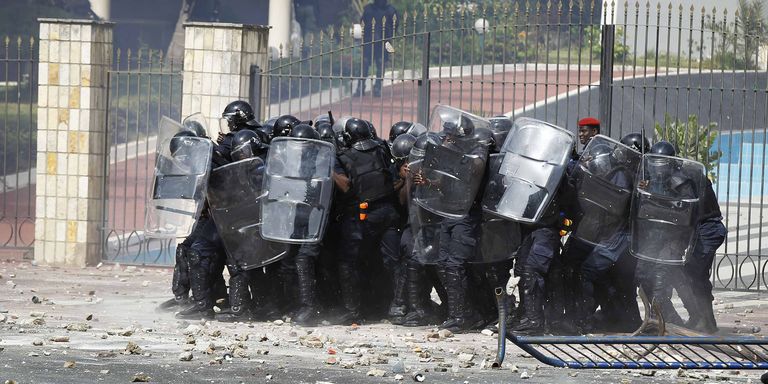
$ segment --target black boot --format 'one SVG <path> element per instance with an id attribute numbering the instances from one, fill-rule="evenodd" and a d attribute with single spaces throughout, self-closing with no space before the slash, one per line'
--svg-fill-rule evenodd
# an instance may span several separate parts
<path id="1" fill-rule="evenodd" d="M 392 272 L 393 298 L 388 311 L 388 318 L 392 324 L 402 325 L 407 311 L 406 288 L 407 274 L 405 264 L 400 262 Z"/>
<path id="2" fill-rule="evenodd" d="M 468 283 L 465 269 L 460 267 L 452 268 L 439 268 L 438 273 L 447 293 L 448 305 L 448 319 L 439 326 L 440 329 L 447 329 L 454 333 L 461 333 L 482 326 L 482 319 L 475 312 L 470 310 L 467 301 L 467 291 Z"/>
<path id="3" fill-rule="evenodd" d="M 248 284 L 248 275 L 246 271 L 241 270 L 236 266 L 228 266 L 231 276 L 229 280 L 229 302 L 231 306 L 228 310 L 222 311 L 215 315 L 215 320 L 223 322 L 242 322 L 251 320 L 250 311 L 251 305 L 251 299 Z"/>
<path id="4" fill-rule="evenodd" d="M 177 313 L 175 317 L 180 319 L 195 320 L 206 318 L 211 319 L 214 315 L 210 284 L 211 278 L 210 257 L 203 257 L 197 250 L 189 250 L 190 280 L 191 289 L 193 296 L 193 304 L 192 306 Z"/>
<path id="5" fill-rule="evenodd" d="M 423 286 L 425 282 L 426 277 L 424 273 L 423 266 L 414 262 L 407 262 L 406 265 L 406 289 L 408 305 L 408 309 L 407 313 L 403 319 L 402 325 L 410 327 L 428 325 L 427 315 L 427 311 L 424 305 L 425 300 L 423 294 L 424 290 Z"/>
<path id="6" fill-rule="evenodd" d="M 344 262 L 339 262 L 339 277 L 344 308 L 345 311 L 337 318 L 336 323 L 342 325 L 350 325 L 354 323 L 361 324 L 362 316 L 360 311 L 361 297 L 359 277 L 356 265 Z"/>
<path id="7" fill-rule="evenodd" d="M 175 263 L 174 268 L 172 282 L 172 290 L 174 297 L 162 303 L 158 306 L 158 310 L 173 311 L 178 310 L 191 304 L 189 297 L 190 284 L 189 279 L 189 267 L 188 258 L 186 254 L 188 248 L 183 244 L 179 244 L 176 249 Z"/>
<path id="8" fill-rule="evenodd" d="M 518 323 L 512 330 L 513 333 L 520 335 L 541 335 L 544 331 L 544 316 L 543 309 L 545 297 L 544 284 L 543 278 L 537 274 L 533 273 L 523 273 L 521 280 L 522 288 L 520 292 L 522 304 L 522 315 Z"/>
<path id="9" fill-rule="evenodd" d="M 308 258 L 296 258 L 296 264 L 298 281 L 299 301 L 299 307 L 294 316 L 293 321 L 297 324 L 303 326 L 315 326 L 318 321 L 318 310 L 315 273 L 315 261 Z"/>

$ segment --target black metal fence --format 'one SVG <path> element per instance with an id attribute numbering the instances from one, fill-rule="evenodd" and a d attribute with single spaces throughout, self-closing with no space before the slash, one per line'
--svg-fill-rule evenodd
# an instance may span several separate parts
<path id="1" fill-rule="evenodd" d="M 768 240 L 762 220 L 765 190 L 766 130 L 768 126 L 768 27 L 756 9 L 720 10 L 665 3 L 564 1 L 531 3 L 517 1 L 486 6 L 454 5 L 402 10 L 398 16 L 377 25 L 331 28 L 295 46 L 281 47 L 273 56 L 270 67 L 260 74 L 265 95 L 259 100 L 269 117 L 289 113 L 308 119 L 332 109 L 336 116 L 354 115 L 371 120 L 383 135 L 393 123 L 402 120 L 425 122 L 432 107 L 439 103 L 453 105 L 481 115 L 533 116 L 574 130 L 577 119 L 589 115 L 601 118 L 603 133 L 618 138 L 629 132 L 643 131 L 654 140 L 667 139 L 678 145 L 681 154 L 704 163 L 715 186 L 729 233 L 726 243 L 718 251 L 712 279 L 718 288 L 760 290 L 768 287 L 763 239 Z M 364 39 L 370 28 L 380 33 Z"/>
<path id="2" fill-rule="evenodd" d="M 175 241 L 144 238 L 144 209 L 153 174 L 158 130 L 157 124 L 164 115 L 180 121 L 182 90 L 182 59 L 164 58 L 161 51 L 143 50 L 122 52 L 117 49 L 113 67 L 109 72 L 107 143 L 108 161 L 105 165 L 107 175 L 105 188 L 103 258 L 108 261 L 139 264 L 173 264 Z"/>
<path id="3" fill-rule="evenodd" d="M 0 203 L 0 249 L 4 251 L 20 252 L 26 257 L 31 257 L 31 252 L 34 241 L 35 202 L 35 166 L 36 160 L 37 82 L 36 78 L 38 56 L 36 40 L 30 37 L 6 37 L 0 41 Z"/>

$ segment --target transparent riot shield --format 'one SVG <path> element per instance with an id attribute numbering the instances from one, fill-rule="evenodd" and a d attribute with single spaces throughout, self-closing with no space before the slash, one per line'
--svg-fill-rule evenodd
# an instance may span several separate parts
<path id="1" fill-rule="evenodd" d="M 289 243 L 316 243 L 322 240 L 330 209 L 333 190 L 332 174 L 335 158 L 335 147 L 330 143 L 319 140 L 279 137 L 272 140 L 267 158 L 267 165 L 263 188 L 265 195 L 262 200 L 261 213 L 261 235 L 268 240 Z"/>
<path id="2" fill-rule="evenodd" d="M 145 229 L 147 237 L 185 237 L 189 235 L 201 213 L 205 202 L 208 179 L 210 173 L 213 144 L 210 139 L 189 136 L 173 137 L 184 128 L 178 123 L 164 116 L 160 121 L 156 162 L 153 181 L 145 214 Z"/>
<path id="3" fill-rule="evenodd" d="M 641 154 L 622 144 L 603 135 L 597 135 L 590 140 L 583 152 L 573 173 L 573 180 L 576 193 L 576 215 L 571 235 L 593 245 L 606 241 L 627 227 L 628 223 L 630 203 L 634 184 L 634 178 L 641 159 Z"/>
<path id="4" fill-rule="evenodd" d="M 475 199 L 483 178 L 488 154 L 488 146 L 471 137 L 471 134 L 463 137 L 452 137 L 446 136 L 440 145 L 427 144 L 424 159 L 421 169 L 426 183 L 416 186 L 415 197 L 416 204 L 435 214 L 450 218 L 461 218 L 467 215 Z M 433 111 L 430 123 L 431 128 L 443 127 L 449 124 L 456 126 L 463 124 L 463 119 L 469 119 L 475 129 L 490 127 L 487 120 L 453 107 L 438 105 Z"/>
<path id="5" fill-rule="evenodd" d="M 633 194 L 631 212 L 631 237 L 630 252 L 637 258 L 663 264 L 683 264 L 690 255 L 696 240 L 699 212 L 699 201 L 705 181 L 705 169 L 702 163 L 690 160 L 654 154 L 645 154 L 642 159 L 641 166 L 636 176 L 637 184 Z"/>
<path id="6" fill-rule="evenodd" d="M 489 177 L 482 203 L 483 209 L 492 214 L 520 222 L 531 223 L 538 221 L 554 195 L 565 170 L 575 139 L 572 133 L 564 129 L 539 120 L 528 118 L 517 118 L 505 141 L 500 154 L 502 158 L 491 164 Z"/>
<path id="7" fill-rule="evenodd" d="M 182 120 L 182 125 L 185 129 L 192 130 L 199 137 L 203 137 L 208 136 L 208 123 L 206 119 L 203 114 L 199 112 L 186 117 Z"/>
<path id="8" fill-rule="evenodd" d="M 260 215 L 264 170 L 265 168 L 263 160 L 259 158 L 249 158 L 219 167 L 211 171 L 208 193 L 208 199 L 211 215 L 215 223 L 229 258 L 246 270 L 261 267 L 278 261 L 286 254 L 288 245 L 281 243 L 264 240 L 260 233 Z"/>
<path id="9" fill-rule="evenodd" d="M 487 213 L 483 213 L 481 228 L 480 251 L 470 263 L 495 263 L 511 259 L 515 256 L 522 240 L 520 224 L 516 222 L 507 220 Z"/>

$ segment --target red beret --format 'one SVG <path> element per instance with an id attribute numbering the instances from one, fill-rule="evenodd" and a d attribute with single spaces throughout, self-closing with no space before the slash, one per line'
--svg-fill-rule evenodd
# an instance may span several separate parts
<path id="1" fill-rule="evenodd" d="M 578 125 L 579 127 L 584 126 L 600 126 L 600 121 L 597 119 L 593 117 L 585 117 L 587 118 L 583 118 L 578 121 Z"/>

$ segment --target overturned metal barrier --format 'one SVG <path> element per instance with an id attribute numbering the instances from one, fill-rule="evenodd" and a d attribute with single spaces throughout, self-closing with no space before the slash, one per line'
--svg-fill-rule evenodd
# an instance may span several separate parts
<path id="1" fill-rule="evenodd" d="M 768 369 L 768 340 L 748 337 L 709 337 L 649 336 L 546 336 L 524 337 L 507 333 L 506 338 L 541 362 L 552 366 L 576 369 L 758 369 Z"/>

